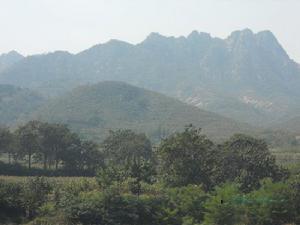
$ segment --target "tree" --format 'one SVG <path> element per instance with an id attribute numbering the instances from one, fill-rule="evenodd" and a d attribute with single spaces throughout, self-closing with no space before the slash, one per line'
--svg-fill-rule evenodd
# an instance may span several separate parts
<path id="1" fill-rule="evenodd" d="M 9 158 L 9 163 L 11 163 L 11 155 L 13 152 L 13 147 L 14 137 L 13 135 L 8 128 L 1 128 L 0 126 L 0 153 L 7 153 Z"/>
<path id="2" fill-rule="evenodd" d="M 167 211 L 169 211 L 169 215 L 167 219 L 170 224 L 191 224 L 195 225 L 203 222 L 205 210 L 204 207 L 205 201 L 206 203 L 209 194 L 205 193 L 202 187 L 197 185 L 187 185 L 189 186 L 166 189 L 167 203 Z"/>
<path id="3" fill-rule="evenodd" d="M 58 124 L 56 124 L 42 123 L 39 129 L 39 130 L 41 137 L 41 146 L 42 144 L 41 153 L 43 154 L 43 158 L 44 168 L 46 169 L 48 160 L 49 161 L 54 161 L 55 165 L 55 168 L 58 169 L 59 161 L 60 163 L 61 157 L 62 151 L 63 151 L 76 142 L 78 142 L 78 138 L 73 134 L 71 132 L 66 125 Z"/>
<path id="4" fill-rule="evenodd" d="M 91 141 L 84 141 L 79 138 L 77 134 L 68 132 L 65 136 L 63 140 L 64 144 L 61 145 L 61 149 L 58 153 L 58 160 L 61 160 L 64 168 L 70 171 L 86 171 L 90 173 L 95 173 L 96 169 L 103 166 L 104 162 L 102 153 L 99 149 L 97 144 Z"/>
<path id="5" fill-rule="evenodd" d="M 212 141 L 211 141 L 205 136 L 201 134 L 201 129 L 196 129 L 190 125 L 182 132 L 178 132 L 162 141 L 158 148 L 158 151 L 160 163 L 160 173 L 163 179 L 168 185 L 175 186 L 184 186 L 190 184 L 202 184 L 207 191 L 213 184 L 213 177 L 216 160 L 214 159 L 215 147 Z"/>
<path id="6" fill-rule="evenodd" d="M 82 154 L 83 165 L 83 169 L 85 169 L 89 171 L 95 172 L 99 167 L 103 167 L 104 163 L 103 153 L 102 152 L 101 153 L 97 144 L 91 141 L 82 141 L 81 145 L 82 149 L 81 155 Z"/>
<path id="7" fill-rule="evenodd" d="M 273 179 L 278 181 L 287 176 L 287 172 L 276 165 L 275 161 L 275 157 L 270 154 L 267 144 L 262 140 L 253 138 L 246 135 L 239 135 L 234 136 L 224 143 L 221 147 L 221 156 L 222 154 L 221 168 L 223 181 L 236 181 L 241 183 L 241 189 L 244 191 L 249 191 L 259 187 L 259 181 L 264 178 L 269 177 Z"/>
<path id="8" fill-rule="evenodd" d="M 39 126 L 42 124 L 38 121 L 31 121 L 24 125 L 25 126 L 20 126 L 16 131 L 17 138 L 18 144 L 18 155 L 19 157 L 28 156 L 28 166 L 29 170 L 31 168 L 31 164 L 32 156 L 36 153 L 40 152 L 41 145 L 40 144 L 40 139 Z"/>
<path id="9" fill-rule="evenodd" d="M 118 169 L 125 170 L 128 176 L 135 179 L 134 187 L 139 187 L 141 181 L 150 182 L 152 176 L 154 172 L 155 161 L 150 140 L 143 134 L 137 134 L 130 130 L 119 130 L 117 131 L 111 131 L 108 137 L 104 141 L 102 145 L 105 158 L 106 158 L 106 164 L 109 166 L 117 167 L 114 165 L 118 165 Z M 139 193 L 138 189 L 136 193 Z"/>
<path id="10" fill-rule="evenodd" d="M 216 187 L 216 190 L 212 194 L 209 199 L 205 204 L 205 208 L 206 212 L 203 225 L 231 225 L 242 224 L 243 221 L 244 209 L 242 204 L 239 204 L 238 200 L 242 198 L 242 194 L 239 189 L 238 185 L 233 183 L 226 183 L 219 187 Z"/>
<path id="11" fill-rule="evenodd" d="M 151 144 L 150 140 L 143 134 L 137 134 L 130 130 L 118 130 L 116 131 L 111 131 L 108 137 L 104 141 L 102 145 L 104 150 L 104 153 L 108 160 L 114 163 L 121 164 L 125 166 L 134 163 L 138 163 L 138 161 L 142 159 L 149 160 L 153 160 L 153 156 Z"/>
<path id="12" fill-rule="evenodd" d="M 247 195 L 248 202 L 247 207 L 247 221 L 249 225 L 253 224 L 260 225 L 269 225 L 294 224 L 298 215 L 297 211 L 299 206 L 296 198 L 295 200 L 297 189 L 293 188 L 288 182 L 272 182 L 271 179 L 264 179 L 261 183 L 261 188 L 252 192 Z"/>
<path id="13" fill-rule="evenodd" d="M 36 213 L 37 209 L 44 203 L 47 201 L 47 196 L 50 192 L 52 188 L 51 187 L 49 183 L 45 178 L 41 177 L 36 177 L 34 178 L 29 178 L 27 179 L 23 188 L 22 195 L 22 204 L 26 211 L 26 216 L 29 218 L 33 217 Z"/>
<path id="14" fill-rule="evenodd" d="M 68 133 L 64 138 L 64 143 L 61 147 L 66 146 L 57 152 L 56 164 L 59 164 L 57 163 L 60 159 L 61 160 L 64 167 L 70 171 L 74 170 L 75 171 L 79 171 L 82 166 L 83 162 L 82 153 L 81 155 L 82 150 L 81 141 L 78 135 L 74 133 L 68 132 Z"/>

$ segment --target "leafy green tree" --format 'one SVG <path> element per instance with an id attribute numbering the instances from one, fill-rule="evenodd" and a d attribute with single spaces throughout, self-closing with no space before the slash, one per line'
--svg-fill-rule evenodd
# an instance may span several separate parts
<path id="1" fill-rule="evenodd" d="M 269 177 L 277 181 L 284 178 L 288 176 L 287 171 L 277 166 L 275 161 L 275 157 L 271 155 L 267 145 L 263 140 L 253 138 L 249 136 L 240 134 L 234 136 L 224 143 L 221 147 L 221 154 L 222 158 L 221 163 L 221 176 L 224 181 L 236 181 L 241 184 L 241 189 L 245 191 L 249 191 L 259 187 L 260 180 L 264 178 Z"/>
<path id="2" fill-rule="evenodd" d="M 50 185 L 46 179 L 42 177 L 37 177 L 33 178 L 30 178 L 25 182 L 24 187 L 22 191 L 22 204 L 26 212 L 26 217 L 31 218 L 37 213 L 37 209 L 41 206 L 47 201 L 48 195 L 52 189 Z"/>
<path id="3" fill-rule="evenodd" d="M 109 161 L 111 161 L 114 163 L 124 165 L 126 166 L 133 163 L 138 163 L 138 161 L 142 159 L 149 160 L 153 160 L 153 154 L 150 140 L 143 134 L 137 134 L 130 130 L 119 130 L 115 131 L 111 131 L 108 137 L 104 141 L 102 145 L 105 155 Z"/>
<path id="4" fill-rule="evenodd" d="M 132 193 L 135 194 L 139 195 L 141 192 L 141 183 L 144 182 L 149 183 L 153 183 L 155 174 L 156 174 L 155 167 L 150 161 L 147 161 L 143 159 L 142 159 L 137 163 L 135 162 L 129 167 L 127 172 L 130 178 L 130 188 Z"/>
<path id="5" fill-rule="evenodd" d="M 244 216 L 244 209 L 242 205 L 238 203 L 238 200 L 242 198 L 242 195 L 239 188 L 236 184 L 227 183 L 219 187 L 216 187 L 216 189 L 205 204 L 205 208 L 206 212 L 204 217 L 204 221 L 203 225 L 231 225 L 242 224 Z"/>
<path id="6" fill-rule="evenodd" d="M 95 171 L 99 168 L 104 166 L 104 160 L 103 153 L 99 151 L 99 146 L 95 143 L 91 141 L 82 141 L 81 145 L 82 149 L 82 153 L 81 151 L 82 157 L 83 169 L 85 169 L 89 171 Z"/>
<path id="7" fill-rule="evenodd" d="M 151 225 L 155 224 L 168 225 L 164 222 L 165 214 L 163 208 L 165 202 L 163 198 L 151 195 L 142 195 L 138 197 L 130 194 L 120 194 L 116 188 L 112 187 L 101 192 L 97 191 L 82 192 L 77 195 L 68 195 L 61 204 L 61 208 L 69 220 L 73 224 L 85 224 L 114 225 Z"/>
<path id="8" fill-rule="evenodd" d="M 39 128 L 41 124 L 39 121 L 31 121 L 29 122 L 23 126 L 21 126 L 16 130 L 16 134 L 18 143 L 18 157 L 28 156 L 28 166 L 29 170 L 31 168 L 32 158 L 33 155 L 40 152 L 41 148 L 40 141 L 40 137 Z"/>
<path id="9" fill-rule="evenodd" d="M 40 127 L 41 143 L 42 147 L 41 151 L 43 155 L 43 162 L 45 170 L 47 166 L 47 162 L 49 162 L 54 161 L 55 165 L 55 168 L 58 169 L 58 166 L 61 160 L 61 156 L 65 150 L 73 144 L 78 141 L 74 134 L 70 131 L 66 125 L 58 124 L 41 123 L 43 124 Z"/>
<path id="10" fill-rule="evenodd" d="M 216 150 L 214 144 L 206 136 L 201 134 L 201 130 L 191 126 L 186 128 L 183 132 L 178 132 L 162 141 L 158 148 L 158 152 L 160 163 L 160 173 L 163 179 L 168 185 L 175 186 L 182 186 L 190 184 L 202 184 L 205 190 L 212 188 L 214 172 L 216 165 L 215 152 Z"/>
<path id="11" fill-rule="evenodd" d="M 130 130 L 118 130 L 116 131 L 111 131 L 109 136 L 105 139 L 102 145 L 104 154 L 106 159 L 106 164 L 113 167 L 124 171 L 123 174 L 129 177 L 134 178 L 134 182 L 132 183 L 134 192 L 138 194 L 139 192 L 140 182 L 144 181 L 147 182 L 151 182 L 152 177 L 155 172 L 155 158 L 152 149 L 151 143 L 149 139 L 143 134 L 137 134 Z M 118 167 L 114 166 L 118 164 Z"/>
<path id="12" fill-rule="evenodd" d="M 300 224 L 300 172 L 299 174 L 294 176 L 295 177 L 290 178 L 289 183 L 290 185 L 289 190 L 294 190 L 292 198 L 293 202 L 292 202 L 295 206 L 295 224 Z"/>
<path id="13" fill-rule="evenodd" d="M 99 150 L 97 144 L 91 141 L 84 141 L 80 140 L 78 136 L 76 134 L 72 134 L 74 135 L 69 136 L 68 143 L 69 141 L 69 145 L 65 146 L 67 147 L 61 151 L 59 159 L 61 159 L 63 164 L 64 168 L 68 170 L 81 171 L 88 171 L 93 173 L 99 168 L 103 167 L 104 162 L 103 161 L 103 156 L 101 152 Z"/>
<path id="14" fill-rule="evenodd" d="M 22 202 L 21 193 L 23 189 L 23 187 L 21 183 L 15 182 L 9 182 L 3 179 L 3 181 L 1 178 L 0 183 L 0 223 L 4 223 L 5 222 L 1 220 L 3 215 L 4 214 L 11 215 L 16 218 L 16 219 L 20 217 L 19 215 L 23 213 Z"/>
<path id="15" fill-rule="evenodd" d="M 41 143 L 42 147 L 41 150 L 42 158 L 44 169 L 47 169 L 47 164 L 50 164 L 50 160 L 56 158 L 57 158 L 56 155 L 58 152 L 57 145 L 58 139 L 60 139 L 61 138 L 60 133 L 57 132 L 56 126 L 48 123 L 42 123 L 40 127 L 39 131 L 41 135 Z"/>
<path id="16" fill-rule="evenodd" d="M 297 202 L 295 198 L 297 189 L 293 189 L 286 181 L 285 183 L 281 182 L 273 183 L 270 179 L 266 179 L 262 181 L 261 188 L 248 194 L 247 215 L 247 220 L 245 220 L 249 225 L 253 224 L 260 225 L 271 225 L 292 224 L 296 222 L 297 212 Z"/>
<path id="17" fill-rule="evenodd" d="M 112 186 L 117 185 L 119 193 L 120 191 L 121 193 L 121 185 L 128 177 L 128 171 L 124 170 L 123 166 L 110 164 L 104 167 L 99 169 L 97 173 L 97 177 L 96 178 L 99 185 L 104 191 Z"/>
<path id="18" fill-rule="evenodd" d="M 58 157 L 57 155 L 58 160 L 61 160 L 64 168 L 68 170 L 72 170 L 77 171 L 81 169 L 83 164 L 83 160 L 81 152 L 82 152 L 81 141 L 78 135 L 74 133 L 68 133 L 65 138 L 65 143 L 68 143 L 64 146 L 66 147 L 62 149 L 63 150 L 58 152 Z"/>
<path id="19" fill-rule="evenodd" d="M 0 153 L 8 153 L 9 163 L 11 163 L 11 157 L 14 149 L 13 145 L 14 141 L 14 137 L 13 135 L 8 128 L 4 128 L 0 127 Z"/>
<path id="20" fill-rule="evenodd" d="M 197 185 L 187 185 L 189 186 L 172 188 L 166 190 L 167 204 L 166 211 L 168 211 L 168 215 L 165 219 L 169 221 L 169 223 L 174 224 L 199 224 L 203 222 L 205 210 L 204 205 L 209 195 L 204 191 L 202 187 Z"/>

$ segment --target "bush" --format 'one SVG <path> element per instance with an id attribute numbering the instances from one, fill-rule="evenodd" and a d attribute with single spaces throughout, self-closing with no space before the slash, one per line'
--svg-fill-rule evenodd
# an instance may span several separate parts
<path id="1" fill-rule="evenodd" d="M 273 183 L 270 179 L 266 179 L 261 182 L 262 187 L 258 190 L 254 191 L 247 196 L 248 203 L 247 206 L 247 220 L 249 224 L 264 225 L 278 225 L 291 223 L 295 222 L 299 205 L 297 207 L 296 204 L 300 203 L 295 199 L 296 195 L 297 189 L 293 189 L 290 184 L 281 182 Z"/>
<path id="2" fill-rule="evenodd" d="M 49 183 L 45 178 L 41 177 L 37 177 L 33 178 L 28 178 L 25 183 L 21 193 L 22 201 L 22 205 L 24 208 L 26 212 L 26 217 L 31 218 L 35 215 L 36 215 L 38 208 L 44 204 L 47 200 L 48 195 L 52 189 Z"/>
<path id="3" fill-rule="evenodd" d="M 0 182 L 0 214 L 2 213 L 8 215 L 8 216 L 13 218 L 15 217 L 19 217 L 23 215 L 22 201 L 21 195 L 22 189 L 22 184 L 13 182 L 9 182 L 2 180 Z"/>
<path id="4" fill-rule="evenodd" d="M 243 214 L 243 209 L 242 205 L 237 204 L 236 200 L 241 198 L 242 194 L 239 190 L 239 188 L 236 184 L 228 183 L 216 188 L 216 191 L 213 193 L 205 204 L 205 208 L 207 211 L 204 218 L 204 225 L 235 225 L 241 223 L 243 220 L 242 216 Z"/>

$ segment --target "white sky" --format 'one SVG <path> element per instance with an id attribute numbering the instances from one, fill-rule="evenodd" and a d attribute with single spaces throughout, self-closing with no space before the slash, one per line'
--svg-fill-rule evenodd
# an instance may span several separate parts
<path id="1" fill-rule="evenodd" d="M 158 32 L 164 35 L 170 35 L 174 36 L 187 35 L 193 30 L 203 31 L 222 38 L 228 36 L 233 30 L 249 28 L 256 32 L 267 29 L 273 32 L 293 59 L 300 62 L 300 0 L 0 0 L 0 54 L 14 49 L 25 55 L 48 52 L 56 50 L 65 50 L 75 53 L 99 43 L 103 43 L 111 39 L 119 39 L 134 43 L 140 42 L 151 32 Z"/>

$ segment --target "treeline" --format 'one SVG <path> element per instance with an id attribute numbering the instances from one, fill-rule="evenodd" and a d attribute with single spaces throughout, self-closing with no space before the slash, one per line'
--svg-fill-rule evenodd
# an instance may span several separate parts
<path id="1" fill-rule="evenodd" d="M 143 183 L 140 195 L 132 193 L 128 182 L 112 185 L 104 189 L 99 187 L 94 181 L 81 179 L 77 181 L 56 182 L 45 178 L 29 178 L 23 181 L 0 181 L 0 218 L 1 224 L 26 224 L 30 225 L 59 224 L 75 224 L 124 225 L 232 225 L 280 225 L 289 224 L 298 225 L 300 221 L 300 210 L 299 206 L 300 196 L 300 180 L 298 176 L 298 179 L 290 179 L 284 182 L 273 182 L 268 179 L 262 180 L 260 188 L 247 193 L 240 191 L 238 183 L 226 183 L 216 187 L 214 191 L 206 192 L 198 185 L 189 185 L 181 187 L 166 187 L 155 184 L 151 185 Z M 2 216 L 6 212 L 6 217 Z"/>
<path id="2" fill-rule="evenodd" d="M 66 125 L 45 123 L 38 121 L 31 121 L 26 124 L 19 127 L 13 132 L 8 128 L 0 128 L 0 153 L 8 155 L 8 165 L 1 165 L 2 168 L 1 173 L 3 174 L 7 173 L 16 175 L 24 173 L 25 170 L 28 175 L 43 174 L 60 174 L 62 175 L 77 174 L 76 172 L 88 172 L 85 174 L 94 174 L 96 168 L 102 165 L 103 158 L 97 144 L 91 141 L 82 140 L 76 133 L 70 131 L 70 130 Z M 21 166 L 20 163 L 23 163 L 27 161 L 27 169 Z M 39 166 L 32 168 L 33 162 Z M 48 173 L 54 170 L 61 173 Z"/>
<path id="3" fill-rule="evenodd" d="M 266 178 L 260 181 L 260 187 L 248 192 L 242 191 L 239 182 L 228 182 L 218 185 L 210 191 L 205 191 L 201 185 L 188 185 L 177 187 L 170 187 L 158 182 L 152 184 L 141 182 L 139 195 L 133 187 L 131 178 L 120 182 L 111 182 L 108 186 L 103 186 L 103 177 L 97 176 L 96 180 L 91 178 L 61 178 L 47 178 L 39 177 L 22 179 L 18 178 L 7 178 L 0 181 L 0 224 L 16 224 L 39 225 L 51 224 L 114 225 L 234 225 L 298 225 L 300 221 L 300 177 L 296 176 L 280 182 L 274 182 L 270 179 Z"/>
<path id="4" fill-rule="evenodd" d="M 75 133 L 69 130 L 67 126 L 59 124 L 51 124 L 38 121 L 31 121 L 12 132 L 7 128 L 0 129 L 0 152 L 8 155 L 8 164 L 14 164 L 10 167 L 2 165 L 1 173 L 5 175 L 13 168 L 19 168 L 14 173 L 22 173 L 22 167 L 18 166 L 20 162 L 27 162 L 28 171 L 35 175 L 37 170 L 52 171 L 59 170 L 63 171 L 60 175 L 79 174 L 95 175 L 97 171 L 112 179 L 132 177 L 137 179 L 137 181 L 152 182 L 159 179 L 172 186 L 180 186 L 188 184 L 202 184 L 205 189 L 209 190 L 218 184 L 227 181 L 239 180 L 245 190 L 257 187 L 261 178 L 269 177 L 276 181 L 287 177 L 289 172 L 276 165 L 274 156 L 270 154 L 267 144 L 262 140 L 243 135 L 236 135 L 218 146 L 201 133 L 201 129 L 196 129 L 192 126 L 187 127 L 183 132 L 176 133 L 162 140 L 158 147 L 153 148 L 149 139 L 143 134 L 138 134 L 130 130 L 111 131 L 107 138 L 100 145 L 90 141 L 83 140 Z M 32 163 L 33 159 L 39 167 L 32 169 Z"/>
<path id="5" fill-rule="evenodd" d="M 144 134 L 138 134 L 130 130 L 111 131 L 107 138 L 99 145 L 82 140 L 64 126 L 33 121 L 11 133 L 6 129 L 1 138 L 11 136 L 13 141 L 0 143 L 14 143 L 16 152 L 10 152 L 12 158 L 24 157 L 40 159 L 40 163 L 46 167 L 61 168 L 72 168 L 76 170 L 92 170 L 97 175 L 95 179 L 56 183 L 43 178 L 35 178 L 20 182 L 4 180 L 0 182 L 0 212 L 12 213 L 11 218 L 19 218 L 32 224 L 56 224 L 145 225 L 149 224 L 168 225 L 235 225 L 239 224 L 252 225 L 281 225 L 285 223 L 299 224 L 300 220 L 300 187 L 299 174 L 293 174 L 277 165 L 274 158 L 269 151 L 267 144 L 262 140 L 240 134 L 232 137 L 221 144 L 216 144 L 202 134 L 201 130 L 189 125 L 184 131 L 175 133 L 162 140 L 155 148 Z M 48 132 L 43 131 L 47 128 Z"/>

